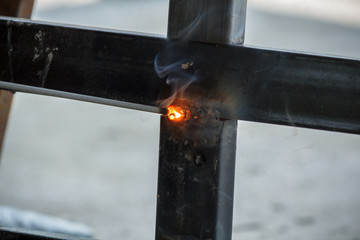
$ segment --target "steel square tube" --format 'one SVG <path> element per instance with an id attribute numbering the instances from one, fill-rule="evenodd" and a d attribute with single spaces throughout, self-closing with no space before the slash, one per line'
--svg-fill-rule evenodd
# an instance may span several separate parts
<path id="1" fill-rule="evenodd" d="M 204 91 L 204 85 L 193 88 L 187 89 L 181 95 L 188 99 L 192 108 L 197 115 L 195 119 L 189 119 L 184 122 L 176 123 L 164 116 L 161 118 L 157 205 L 156 240 L 185 239 L 201 239 L 230 240 L 232 236 L 232 228 L 235 172 L 237 120 L 233 119 L 221 119 L 219 109 L 211 107 L 214 103 L 209 98 L 208 91 L 212 91 L 211 87 Z M 196 1 L 170 0 L 169 12 L 168 39 L 180 39 L 177 43 L 173 43 L 164 54 L 167 59 L 163 64 L 173 66 L 172 62 L 181 59 L 185 59 L 196 66 L 204 60 L 202 58 L 198 58 L 190 52 L 184 55 L 178 54 L 184 50 L 189 41 L 198 41 L 206 43 L 242 44 L 244 39 L 246 4 L 246 0 L 240 0 L 218 1 L 214 0 Z M 170 79 L 180 72 L 189 78 L 185 82 L 191 79 L 205 76 L 202 72 L 197 76 L 198 68 L 194 72 L 176 68 L 170 70 L 168 76 L 171 81 L 176 81 L 180 84 L 179 79 Z M 204 83 L 216 88 L 211 82 L 216 78 L 210 76 L 203 79 Z M 214 96 L 218 95 L 218 91 L 213 91 Z"/>
<path id="2" fill-rule="evenodd" d="M 207 100 L 219 108 L 222 118 L 235 119 L 312 128 L 360 134 L 360 61 L 356 59 L 342 58 L 256 48 L 245 46 L 230 46 L 218 44 L 192 42 L 174 50 L 174 55 L 169 59 L 164 60 L 162 64 L 169 64 L 175 59 L 192 59 L 200 72 L 203 80 L 191 85 L 187 92 L 188 96 L 196 98 L 200 91 L 206 91 Z M 79 94 L 152 106 L 156 106 L 156 101 L 167 96 L 168 88 L 166 80 L 158 77 L 154 69 L 154 60 L 158 53 L 166 50 L 169 40 L 161 37 L 139 35 L 115 31 L 59 25 L 12 18 L 0 18 L 0 82 L 9 82 Z"/>

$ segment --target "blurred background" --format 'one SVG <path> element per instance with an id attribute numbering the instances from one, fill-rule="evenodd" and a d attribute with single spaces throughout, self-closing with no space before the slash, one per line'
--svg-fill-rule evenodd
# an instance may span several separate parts
<path id="1" fill-rule="evenodd" d="M 17 93 L 13 104 L 0 166 L 0 204 L 38 212 L 84 223 L 91 227 L 97 239 L 154 239 L 159 131 L 159 115 L 68 100 Z M 233 239 L 259 240 L 264 239 L 337 239 L 360 240 L 360 136 L 239 121 L 238 131 Z M 248 4 L 245 43 L 250 45 L 360 58 L 360 0 L 248 0 Z M 37 0 L 32 18 L 38 20 L 166 35 L 168 0 Z"/>

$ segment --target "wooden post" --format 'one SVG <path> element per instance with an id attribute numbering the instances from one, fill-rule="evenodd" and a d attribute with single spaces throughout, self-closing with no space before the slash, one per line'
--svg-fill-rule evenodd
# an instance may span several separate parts
<path id="1" fill-rule="evenodd" d="M 14 17 L 26 18 L 30 18 L 34 4 L 34 0 L 2 0 L 0 7 L 0 15 Z M 2 149 L 6 128 L 13 97 L 13 93 L 4 90 L 0 90 L 0 154 Z M 12 54 L 11 49 L 8 52 L 9 55 Z M 11 67 L 13 66 L 8 66 Z"/>

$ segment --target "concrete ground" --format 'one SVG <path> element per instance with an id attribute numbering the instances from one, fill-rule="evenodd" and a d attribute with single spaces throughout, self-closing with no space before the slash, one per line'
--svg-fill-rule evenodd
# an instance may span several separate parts
<path id="1" fill-rule="evenodd" d="M 32 210 L 84 223 L 93 228 L 98 239 L 154 239 L 159 126 L 159 115 L 74 101 L 16 93 L 7 132 L 0 170 L 0 205 L 9 205 L 22 209 Z M 360 239 L 360 136 L 239 121 L 238 136 L 233 239 L 259 240 L 264 239 L 306 239 L 353 240 Z M 286 11 L 277 12 L 273 9 L 259 8 L 258 2 L 249 0 L 246 34 L 246 44 L 259 46 L 339 55 L 360 58 L 360 27 L 347 21 L 312 18 L 303 15 L 288 15 Z M 55 1 L 39 0 L 33 19 L 147 32 L 166 35 L 167 0 L 121 1 L 109 0 Z"/>

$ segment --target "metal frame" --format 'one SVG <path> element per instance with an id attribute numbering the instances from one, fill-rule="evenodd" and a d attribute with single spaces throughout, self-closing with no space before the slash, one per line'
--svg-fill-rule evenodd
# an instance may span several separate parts
<path id="1" fill-rule="evenodd" d="M 123 32 L 36 22 L 28 20 L 0 17 L 0 88 L 12 91 L 19 91 L 73 99 L 164 114 L 164 109 L 159 107 L 158 100 L 170 97 L 172 89 L 166 82 L 166 77 L 187 76 L 196 76 L 197 80 L 186 89 L 175 101 L 188 107 L 195 117 L 183 122 L 173 123 L 163 116 L 161 120 L 156 239 L 231 239 L 233 194 L 237 119 L 260 122 L 304 127 L 360 134 L 360 60 L 254 48 L 243 46 L 246 6 L 246 0 L 228 0 L 220 3 L 216 0 L 198 1 L 170 0 L 168 39 L 154 36 L 137 35 Z"/>
<path id="2" fill-rule="evenodd" d="M 312 55 L 300 53 L 261 49 L 245 46 L 237 46 L 195 42 L 177 45 L 177 40 L 170 41 L 161 37 L 137 35 L 122 32 L 35 22 L 27 20 L 1 17 L 0 21 L 0 89 L 16 90 L 15 86 L 1 85 L 5 82 L 35 87 L 42 91 L 49 89 L 89 96 L 155 107 L 158 100 L 168 97 L 170 91 L 165 78 L 159 78 L 154 69 L 154 60 L 159 53 L 165 52 L 171 44 L 173 54 L 170 59 L 159 60 L 160 65 L 170 64 L 181 58 L 185 64 L 190 58 L 194 63 L 194 69 L 201 73 L 202 80 L 190 85 L 186 92 L 187 97 L 196 99 L 199 92 L 204 91 L 203 97 L 205 101 L 214 103 L 221 113 L 223 119 L 234 119 L 312 128 L 360 134 L 360 101 L 357 97 L 360 93 L 360 61 L 356 59 Z M 45 36 L 41 42 L 34 37 L 40 32 Z M 40 51 L 38 58 L 34 52 L 36 47 Z M 11 61 L 9 61 L 9 52 L 11 48 Z M 11 42 L 7 41 L 11 32 Z"/>

